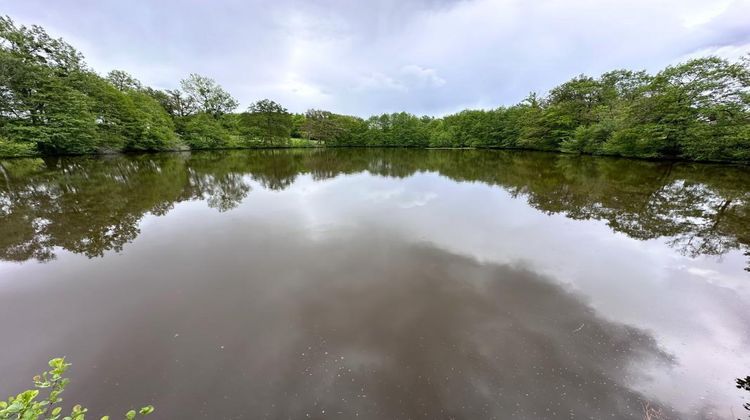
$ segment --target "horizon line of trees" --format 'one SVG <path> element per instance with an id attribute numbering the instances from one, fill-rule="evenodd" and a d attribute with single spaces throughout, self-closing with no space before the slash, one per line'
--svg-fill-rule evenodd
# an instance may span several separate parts
<path id="1" fill-rule="evenodd" d="M 466 110 L 439 118 L 402 112 L 362 118 L 312 108 L 303 114 L 293 113 L 268 98 L 255 102 L 245 112 L 236 112 L 239 102 L 213 79 L 195 73 L 180 81 L 180 88 L 163 90 L 147 87 L 125 71 L 113 70 L 104 78 L 86 66 L 83 56 L 64 40 L 51 38 L 40 26 L 18 26 L 8 16 L 0 18 L 0 156 L 14 156 L 255 147 L 319 146 L 342 147 L 395 147 L 508 148 L 660 159 L 750 162 L 750 54 L 735 63 L 716 57 L 701 58 L 668 67 L 652 76 L 644 71 L 612 70 L 596 78 L 580 75 L 554 88 L 545 97 L 532 93 L 517 105 L 487 110 Z"/>

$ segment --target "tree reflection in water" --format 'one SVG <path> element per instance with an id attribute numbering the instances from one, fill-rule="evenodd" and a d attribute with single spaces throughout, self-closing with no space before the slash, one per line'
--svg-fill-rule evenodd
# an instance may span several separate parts
<path id="1" fill-rule="evenodd" d="M 232 151 L 122 156 L 0 160 L 0 258 L 7 261 L 52 260 L 57 248 L 92 257 L 101 257 L 106 250 L 119 251 L 140 234 L 138 223 L 145 214 L 164 215 L 177 203 L 189 200 L 202 200 L 219 211 L 231 210 L 246 198 L 251 190 L 250 179 L 269 190 L 282 190 L 291 186 L 300 174 L 309 174 L 317 181 L 365 171 L 379 176 L 404 178 L 421 171 L 436 172 L 453 180 L 479 182 L 502 188 L 536 209 L 549 214 L 560 213 L 573 220 L 604 220 L 612 230 L 640 240 L 663 238 L 672 247 L 687 256 L 712 255 L 718 256 L 739 248 L 750 258 L 750 170 L 744 167 L 670 162 L 652 162 L 527 152 L 382 149 L 328 149 L 324 150 L 288 150 Z"/>

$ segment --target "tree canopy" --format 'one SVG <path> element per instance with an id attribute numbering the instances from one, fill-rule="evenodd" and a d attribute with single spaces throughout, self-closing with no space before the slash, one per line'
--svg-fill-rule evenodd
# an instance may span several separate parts
<path id="1" fill-rule="evenodd" d="M 65 41 L 51 37 L 40 26 L 18 26 L 8 17 L 0 17 L 0 156 L 22 156 L 40 154 L 76 154 L 105 152 L 253 147 L 325 146 L 332 147 L 453 147 L 529 149 L 581 154 L 608 155 L 657 159 L 750 162 L 750 56 L 734 62 L 716 57 L 706 57 L 671 66 L 653 75 L 642 71 L 614 70 L 597 77 L 579 75 L 541 95 L 533 93 L 516 105 L 491 109 L 466 110 L 439 118 L 421 117 L 404 112 L 379 115 L 365 119 L 316 109 L 293 115 L 279 103 L 265 98 L 250 105 L 245 112 L 235 113 L 240 103 L 214 79 L 193 73 L 179 82 L 179 87 L 162 90 L 148 87 L 124 70 L 112 70 L 104 78 L 86 66 L 83 56 Z"/>
<path id="2" fill-rule="evenodd" d="M 292 118 L 290 113 L 282 106 L 278 103 L 268 99 L 263 99 L 252 104 L 248 107 L 248 111 L 242 114 L 240 118 L 241 124 L 241 128 L 243 135 L 252 139 L 258 139 L 263 146 L 276 145 L 283 145 L 287 143 L 290 138 L 292 127 Z"/>
<path id="3" fill-rule="evenodd" d="M 185 98 L 185 102 L 187 109 L 187 113 L 203 112 L 217 117 L 230 112 L 237 108 L 238 102 L 227 92 L 211 78 L 192 73 L 187 78 L 179 81 Z"/>

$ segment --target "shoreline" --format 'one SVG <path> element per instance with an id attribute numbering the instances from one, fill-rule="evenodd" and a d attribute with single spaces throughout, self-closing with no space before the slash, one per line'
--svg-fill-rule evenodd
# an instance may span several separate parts
<path id="1" fill-rule="evenodd" d="M 515 152 L 533 152 L 571 156 L 585 156 L 601 158 L 610 158 L 652 162 L 657 163 L 694 163 L 746 167 L 750 167 L 750 162 L 742 161 L 716 160 L 701 160 L 685 159 L 677 157 L 673 158 L 655 158 L 632 156 L 625 156 L 610 154 L 598 154 L 574 153 L 551 150 L 543 150 L 523 148 L 485 147 L 419 147 L 397 146 L 321 146 L 317 145 L 305 146 L 287 146 L 280 145 L 274 146 L 226 147 L 215 148 L 158 150 L 128 151 L 114 151 L 95 153 L 67 154 L 44 154 L 15 156 L 11 155 L 7 156 L 0 155 L 0 160 L 19 159 L 75 157 L 101 157 L 119 155 L 123 156 L 166 153 L 207 152 L 246 150 L 291 150 L 295 149 L 304 150 L 314 149 L 318 150 L 329 149 L 390 149 L 458 151 L 473 150 L 485 150 Z"/>

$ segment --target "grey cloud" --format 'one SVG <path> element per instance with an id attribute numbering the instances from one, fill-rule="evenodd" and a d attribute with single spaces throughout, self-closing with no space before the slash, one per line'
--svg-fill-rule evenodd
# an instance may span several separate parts
<path id="1" fill-rule="evenodd" d="M 149 2 L 8 0 L 4 11 L 24 24 L 38 23 L 79 46 L 95 69 L 103 73 L 113 68 L 128 70 L 148 84 L 163 88 L 175 87 L 178 80 L 193 71 L 213 76 L 239 99 L 243 107 L 266 96 L 298 112 L 314 106 L 357 115 L 404 110 L 418 114 L 440 114 L 468 107 L 492 107 L 519 102 L 530 90 L 542 92 L 580 73 L 597 74 L 615 68 L 644 68 L 652 71 L 696 53 L 738 53 L 750 43 L 746 22 L 750 17 L 750 0 L 670 0 L 655 2 L 649 0 L 588 2 L 583 0 L 528 2 L 520 0 L 430 0 L 408 1 L 386 0 L 359 2 L 336 0 L 305 2 L 282 0 L 274 2 L 224 0 L 220 2 L 176 1 Z"/>

